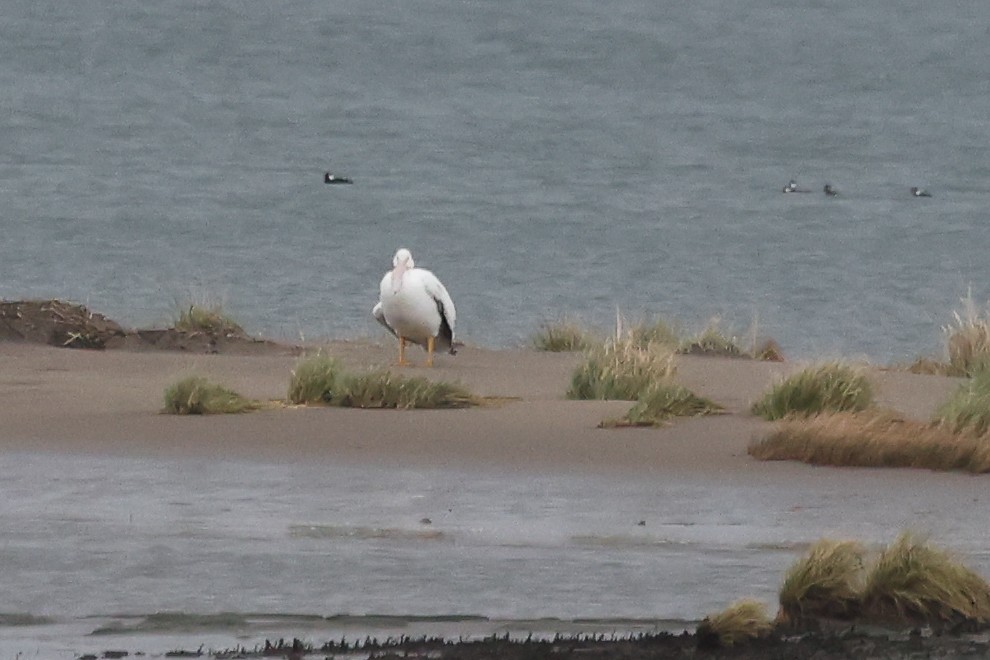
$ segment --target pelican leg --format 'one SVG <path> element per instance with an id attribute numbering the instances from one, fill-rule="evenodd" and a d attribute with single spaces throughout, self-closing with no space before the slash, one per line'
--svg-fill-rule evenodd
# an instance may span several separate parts
<path id="1" fill-rule="evenodd" d="M 401 336 L 398 337 L 399 343 L 399 355 L 398 366 L 408 366 L 408 362 L 406 361 L 405 354 L 406 339 Z"/>
<path id="2" fill-rule="evenodd" d="M 427 358 L 425 366 L 429 367 L 433 367 L 433 357 L 435 349 L 435 338 L 431 336 L 427 338 Z"/>

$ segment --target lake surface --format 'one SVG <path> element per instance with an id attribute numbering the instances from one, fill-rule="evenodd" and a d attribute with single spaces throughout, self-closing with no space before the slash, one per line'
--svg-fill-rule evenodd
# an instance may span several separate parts
<path id="1" fill-rule="evenodd" d="M 753 0 L 668 7 L 645 1 L 365 2 L 115 3 L 95 0 L 83 3 L 11 2 L 0 27 L 3 138 L 0 142 L 1 297 L 68 297 L 134 327 L 168 323 L 187 302 L 219 302 L 253 334 L 306 339 L 378 334 L 368 313 L 395 248 L 404 246 L 445 281 L 457 305 L 462 338 L 488 346 L 518 346 L 543 322 L 567 313 L 603 327 L 614 322 L 616 307 L 631 318 L 660 315 L 697 331 L 717 315 L 726 329 L 744 336 L 754 322 L 794 357 L 849 355 L 883 361 L 906 360 L 941 349 L 941 329 L 970 287 L 978 303 L 990 296 L 988 200 L 990 56 L 990 6 L 884 1 L 874 3 Z M 354 186 L 325 186 L 321 178 L 325 169 L 354 178 Z M 784 195 L 781 188 L 792 177 L 813 193 Z M 912 185 L 929 188 L 932 199 L 911 198 Z M 825 181 L 841 190 L 837 198 L 820 193 Z"/>
<path id="2" fill-rule="evenodd" d="M 543 322 L 567 313 L 607 328 L 619 310 L 630 318 L 660 315 L 698 331 L 713 317 L 741 336 L 755 323 L 793 359 L 843 355 L 890 363 L 940 351 L 941 330 L 970 288 L 978 304 L 989 297 L 990 5 L 848 0 L 696 2 L 675 6 L 638 0 L 521 2 L 139 2 L 18 0 L 7 3 L 0 25 L 0 298 L 70 298 L 132 327 L 165 324 L 188 302 L 219 302 L 253 334 L 292 339 L 381 335 L 370 315 L 380 277 L 401 245 L 445 281 L 457 305 L 460 336 L 493 348 L 520 345 Z M 978 478 L 901 475 L 880 481 L 852 471 L 808 472 L 806 489 L 771 483 L 612 481 L 572 475 L 382 471 L 373 467 L 284 466 L 1 455 L 0 652 L 65 657 L 121 646 L 158 655 L 171 648 L 256 643 L 268 633 L 319 640 L 397 630 L 453 633 L 579 628 L 624 630 L 687 626 L 738 597 L 755 596 L 772 603 L 783 572 L 807 543 L 830 533 L 883 543 L 908 526 L 928 531 L 986 573 L 990 563 L 974 513 L 984 499 Z M 325 170 L 352 177 L 354 185 L 324 186 Z M 813 192 L 781 194 L 790 178 Z M 927 187 L 933 198 L 911 198 L 909 186 Z M 838 198 L 820 192 L 827 181 L 840 190 Z"/>

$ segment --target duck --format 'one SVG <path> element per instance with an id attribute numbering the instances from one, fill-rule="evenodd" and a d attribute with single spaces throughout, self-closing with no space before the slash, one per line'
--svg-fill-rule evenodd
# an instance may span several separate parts
<path id="1" fill-rule="evenodd" d="M 333 175 L 330 171 L 325 172 L 324 181 L 325 184 L 351 184 L 353 183 L 352 179 L 342 176 Z"/>
<path id="2" fill-rule="evenodd" d="M 826 196 L 837 196 L 838 192 L 831 184 L 825 183 L 823 190 Z"/>
<path id="3" fill-rule="evenodd" d="M 799 187 L 795 180 L 791 179 L 787 185 L 785 185 L 782 191 L 784 193 L 806 193 L 811 191 Z"/>
<path id="4" fill-rule="evenodd" d="M 932 195 L 924 189 L 917 187 L 911 187 L 910 191 L 913 197 L 931 197 Z"/>

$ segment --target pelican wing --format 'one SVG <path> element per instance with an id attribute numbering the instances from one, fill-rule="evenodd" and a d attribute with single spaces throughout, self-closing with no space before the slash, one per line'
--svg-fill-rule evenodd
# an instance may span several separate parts
<path id="1" fill-rule="evenodd" d="M 456 354 L 456 345 L 454 339 L 454 332 L 456 320 L 456 310 L 453 302 L 445 287 L 433 273 L 422 269 L 422 282 L 427 293 L 435 302 L 441 318 L 441 325 L 438 338 L 449 347 L 451 354 Z"/>
<path id="2" fill-rule="evenodd" d="M 387 322 L 384 315 L 382 303 L 378 302 L 373 308 L 372 313 L 373 317 L 394 336 L 398 336 L 394 330 Z"/>

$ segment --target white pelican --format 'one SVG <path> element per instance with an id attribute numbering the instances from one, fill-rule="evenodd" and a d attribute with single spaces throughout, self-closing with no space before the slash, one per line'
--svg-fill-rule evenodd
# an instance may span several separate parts
<path id="1" fill-rule="evenodd" d="M 431 271 L 415 267 L 411 253 L 408 249 L 400 248 L 393 257 L 393 269 L 385 274 L 380 284 L 380 300 L 372 310 L 373 317 L 399 339 L 399 366 L 409 365 L 405 358 L 405 345 L 407 341 L 423 346 L 427 352 L 426 366 L 432 366 L 434 350 L 438 348 L 448 350 L 452 354 L 456 354 L 454 331 L 456 316 L 454 304 L 444 286 Z"/>

